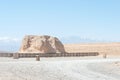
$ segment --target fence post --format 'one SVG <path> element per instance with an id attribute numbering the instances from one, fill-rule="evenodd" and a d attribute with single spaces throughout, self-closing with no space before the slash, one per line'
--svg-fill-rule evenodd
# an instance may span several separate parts
<path id="1" fill-rule="evenodd" d="M 14 59 L 18 59 L 19 58 L 19 54 L 17 53 L 13 53 L 13 57 Z"/>
<path id="2" fill-rule="evenodd" d="M 103 54 L 103 58 L 107 58 L 107 54 Z"/>
<path id="3" fill-rule="evenodd" d="M 36 61 L 40 61 L 40 56 L 38 55 L 36 55 Z"/>

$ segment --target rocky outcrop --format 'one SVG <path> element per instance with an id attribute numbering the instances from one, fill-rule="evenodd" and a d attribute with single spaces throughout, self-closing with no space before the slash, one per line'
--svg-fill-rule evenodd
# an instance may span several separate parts
<path id="1" fill-rule="evenodd" d="M 20 47 L 19 53 L 65 53 L 65 50 L 63 45 L 58 38 L 46 35 L 42 36 L 28 35 L 26 36 L 25 36 L 22 42 L 21 49 Z"/>

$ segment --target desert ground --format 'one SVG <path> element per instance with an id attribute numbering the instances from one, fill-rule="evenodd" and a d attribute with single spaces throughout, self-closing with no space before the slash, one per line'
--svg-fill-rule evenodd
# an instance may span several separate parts
<path id="1" fill-rule="evenodd" d="M 89 43 L 75 44 L 64 44 L 64 45 L 66 52 L 99 52 L 100 55 L 107 54 L 107 55 L 120 56 L 120 43 L 119 42 L 117 43 Z"/>
<path id="2" fill-rule="evenodd" d="M 41 61 L 35 61 L 35 58 L 22 58 L 18 59 L 8 58 L 0 58 L 0 80 L 120 80 L 120 57 L 115 57 L 117 58 L 111 57 L 106 58 L 108 59 L 103 59 L 102 56 L 98 56 L 96 57 L 67 57 L 49 58 L 41 58 Z"/>
<path id="3" fill-rule="evenodd" d="M 99 52 L 100 55 L 99 56 L 75 57 L 42 57 L 41 56 L 40 61 L 36 61 L 36 59 L 34 58 L 22 58 L 16 59 L 10 58 L 0 57 L 0 80 L 120 80 L 120 43 L 93 43 L 89 44 L 85 43 L 87 44 L 64 44 L 64 45 L 66 52 L 71 52 L 69 53 L 76 52 Z M 103 58 L 104 53 L 105 54 L 107 54 L 107 58 Z"/>

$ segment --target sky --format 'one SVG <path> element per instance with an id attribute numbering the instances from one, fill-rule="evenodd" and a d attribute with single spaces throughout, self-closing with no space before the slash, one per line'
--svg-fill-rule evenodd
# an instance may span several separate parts
<path id="1" fill-rule="evenodd" d="M 64 37 L 75 37 L 88 38 L 97 40 L 120 41 L 120 0 L 0 0 L 0 40 L 5 39 L 13 38 L 13 40 L 21 39 L 22 38 L 26 35 L 48 35 L 55 36 L 59 38 Z"/>

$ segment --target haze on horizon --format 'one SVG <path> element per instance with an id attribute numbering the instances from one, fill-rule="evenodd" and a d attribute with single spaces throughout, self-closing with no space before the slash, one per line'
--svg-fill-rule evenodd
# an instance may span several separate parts
<path id="1" fill-rule="evenodd" d="M 80 38 L 85 38 L 96 40 L 116 41 L 120 41 L 120 22 L 119 24 L 120 20 L 120 1 L 118 0 L 42 0 L 44 1 L 38 0 L 2 0 L 4 1 L 0 1 L 0 39 L 4 41 L 5 37 L 10 38 L 16 38 L 13 40 L 22 39 L 24 35 L 30 35 L 28 34 L 39 35 L 48 35 L 55 36 L 61 38 L 70 38 L 71 40 L 71 37 Z"/>

